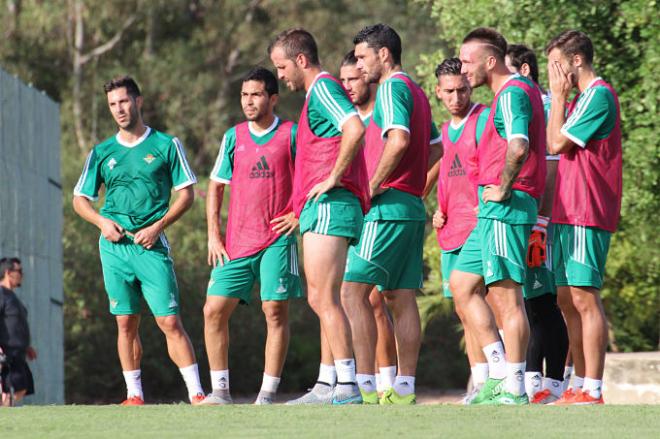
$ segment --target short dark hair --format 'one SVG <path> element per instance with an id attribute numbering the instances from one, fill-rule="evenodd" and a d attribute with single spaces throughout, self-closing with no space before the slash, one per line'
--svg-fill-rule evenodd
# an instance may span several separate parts
<path id="1" fill-rule="evenodd" d="M 125 76 L 116 77 L 109 81 L 104 84 L 104 90 L 106 94 L 116 89 L 124 87 L 126 88 L 127 92 L 132 98 L 136 98 L 141 95 L 140 90 L 135 80 L 131 76 L 123 75 Z"/>
<path id="2" fill-rule="evenodd" d="M 341 67 L 345 66 L 356 65 L 357 63 L 357 58 L 356 58 L 354 50 L 351 50 L 345 54 L 341 63 Z"/>
<path id="3" fill-rule="evenodd" d="M 571 57 L 577 54 L 583 56 L 586 62 L 591 65 L 593 61 L 594 52 L 592 43 L 589 37 L 583 32 L 576 30 L 567 30 L 558 35 L 549 42 L 546 48 L 546 54 L 549 54 L 553 49 L 558 48 L 566 57 Z"/>
<path id="4" fill-rule="evenodd" d="M 523 64 L 528 64 L 530 71 L 530 75 L 534 82 L 538 83 L 539 71 L 536 55 L 533 50 L 526 46 L 521 44 L 512 44 L 508 46 L 506 55 L 510 58 L 511 65 L 519 70 Z"/>
<path id="5" fill-rule="evenodd" d="M 393 60 L 396 65 L 401 64 L 401 57 L 402 49 L 401 38 L 395 30 L 386 24 L 380 23 L 373 25 L 364 27 L 353 39 L 353 44 L 367 43 L 367 46 L 376 50 L 386 47 L 392 55 Z"/>
<path id="6" fill-rule="evenodd" d="M 474 41 L 477 41 L 488 46 L 491 53 L 500 61 L 504 61 L 507 48 L 507 42 L 503 35 L 491 28 L 481 27 L 473 30 L 463 39 L 463 44 Z"/>
<path id="7" fill-rule="evenodd" d="M 435 75 L 438 80 L 442 76 L 452 76 L 461 75 L 462 64 L 459 58 L 447 58 L 438 65 L 435 70 Z"/>
<path id="8" fill-rule="evenodd" d="M 302 28 L 293 28 L 284 31 L 277 35 L 274 41 L 272 41 L 268 48 L 268 55 L 272 52 L 275 47 L 282 47 L 288 59 L 293 60 L 299 54 L 303 54 L 312 65 L 319 65 L 318 48 L 315 40 L 311 33 Z"/>
<path id="9" fill-rule="evenodd" d="M 10 258 L 4 257 L 0 259 L 0 279 L 4 279 L 5 275 L 5 272 L 10 271 L 13 269 L 15 264 L 21 264 L 21 260 L 19 258 L 15 257 Z"/>
<path id="10" fill-rule="evenodd" d="M 250 81 L 254 81 L 263 82 L 265 89 L 269 96 L 275 95 L 279 93 L 279 89 L 277 79 L 273 73 L 269 70 L 261 66 L 257 66 L 249 71 L 243 79 L 243 83 Z"/>

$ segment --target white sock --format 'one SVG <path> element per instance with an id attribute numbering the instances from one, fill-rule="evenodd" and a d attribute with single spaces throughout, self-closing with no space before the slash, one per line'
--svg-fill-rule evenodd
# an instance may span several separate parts
<path id="1" fill-rule="evenodd" d="M 565 366 L 564 372 L 563 385 L 563 391 L 565 391 L 568 389 L 573 371 L 573 366 Z"/>
<path id="2" fill-rule="evenodd" d="M 193 396 L 200 394 L 204 394 L 204 392 L 200 382 L 198 367 L 198 363 L 191 364 L 192 365 L 179 369 L 187 388 L 189 397 L 192 399 Z"/>
<path id="3" fill-rule="evenodd" d="M 506 362 L 504 352 L 504 347 L 502 341 L 498 341 L 485 346 L 482 350 L 487 358 L 489 370 L 489 378 L 498 379 L 502 379 L 506 377 L 507 373 Z"/>
<path id="4" fill-rule="evenodd" d="M 321 382 L 326 383 L 332 387 L 336 386 L 337 378 L 337 373 L 336 369 L 334 365 L 328 365 L 321 363 L 320 365 L 318 378 L 317 381 Z"/>
<path id="5" fill-rule="evenodd" d="M 406 396 L 415 392 L 415 376 L 396 376 L 393 388 L 396 393 L 401 396 Z"/>
<path id="6" fill-rule="evenodd" d="M 268 375 L 264 372 L 263 377 L 262 385 L 260 390 L 272 393 L 276 393 L 280 382 L 282 378 Z"/>
<path id="7" fill-rule="evenodd" d="M 559 398 L 564 390 L 562 381 L 549 378 L 545 377 L 543 381 L 543 388 L 549 390 L 552 395 Z"/>
<path id="8" fill-rule="evenodd" d="M 504 330 L 502 329 L 498 329 L 498 333 L 503 344 L 504 340 Z"/>
<path id="9" fill-rule="evenodd" d="M 351 358 L 349 359 L 345 359 L 335 360 L 335 366 L 337 374 L 337 384 L 345 384 L 356 383 L 355 364 L 355 360 Z"/>
<path id="10" fill-rule="evenodd" d="M 127 389 L 127 397 L 129 398 L 135 396 L 139 397 L 142 399 L 144 399 L 142 388 L 141 377 L 141 369 L 129 371 L 122 371 L 124 377 Z"/>
<path id="11" fill-rule="evenodd" d="M 223 370 L 210 370 L 212 388 L 215 392 L 215 390 L 229 391 L 229 369 Z"/>
<path id="12" fill-rule="evenodd" d="M 594 379 L 585 377 L 583 387 L 582 385 L 582 390 L 589 393 L 590 396 L 594 398 L 600 398 L 602 393 L 602 380 Z"/>
<path id="13" fill-rule="evenodd" d="M 360 390 L 366 393 L 370 393 L 377 390 L 376 381 L 375 375 L 363 374 L 357 374 L 356 376 L 358 387 L 359 385 Z"/>
<path id="14" fill-rule="evenodd" d="M 574 390 L 581 389 L 583 388 L 585 378 L 584 377 L 580 377 L 574 374 L 572 383 L 572 387 Z"/>
<path id="15" fill-rule="evenodd" d="M 384 391 L 385 391 L 393 387 L 396 378 L 397 372 L 397 368 L 396 364 L 391 366 L 381 367 L 379 369 L 381 376 L 382 383 Z"/>
<path id="16" fill-rule="evenodd" d="M 517 363 L 513 363 L 509 362 L 506 366 L 506 383 L 505 387 L 507 392 L 517 396 L 523 395 L 525 392 L 525 372 L 526 362 Z"/>
<path id="17" fill-rule="evenodd" d="M 535 394 L 543 390 L 543 375 L 539 372 L 525 372 L 525 390 L 527 394 L 529 399 L 531 400 Z"/>
<path id="18" fill-rule="evenodd" d="M 472 378 L 474 386 L 480 386 L 484 384 L 488 378 L 489 370 L 488 363 L 476 363 L 471 369 Z"/>

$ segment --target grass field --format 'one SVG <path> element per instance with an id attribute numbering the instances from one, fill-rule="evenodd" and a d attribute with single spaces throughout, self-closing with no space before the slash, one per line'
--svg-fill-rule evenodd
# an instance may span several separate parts
<path id="1" fill-rule="evenodd" d="M 656 438 L 660 437 L 660 406 L 545 407 L 465 407 L 453 405 L 431 405 L 408 407 L 353 406 L 347 407 L 288 407 L 280 405 L 265 407 L 238 405 L 223 407 L 195 407 L 180 405 L 153 405 L 140 407 L 98 406 L 29 406 L 12 409 L 0 409 L 0 438 L 169 438 L 265 437 L 269 438 L 292 437 L 319 438 L 331 437 L 344 438 L 414 438 L 419 437 L 470 438 L 493 437 L 520 438 L 552 437 L 561 438 Z"/>

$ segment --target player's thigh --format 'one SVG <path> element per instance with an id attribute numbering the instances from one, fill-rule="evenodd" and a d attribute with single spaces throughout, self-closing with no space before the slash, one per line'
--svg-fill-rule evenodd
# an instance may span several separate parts
<path id="1" fill-rule="evenodd" d="M 497 309 L 504 313 L 510 312 L 515 309 L 520 309 L 524 310 L 524 301 L 522 293 L 522 288 L 520 284 L 511 279 L 504 279 L 488 285 L 488 293 L 493 300 Z"/>
<path id="2" fill-rule="evenodd" d="M 494 219 L 480 218 L 479 223 L 481 227 L 481 244 L 483 249 L 482 258 L 484 269 L 484 279 L 487 286 L 505 280 L 512 280 L 520 285 L 524 282 L 526 274 L 526 256 L 531 225 L 525 224 L 510 224 Z"/>
<path id="3" fill-rule="evenodd" d="M 260 260 L 259 269 L 259 274 L 261 298 L 262 301 L 285 301 L 290 299 L 303 297 L 299 273 L 299 264 L 297 244 L 295 237 L 291 236 L 287 240 L 277 245 L 272 245 L 264 250 Z"/>
<path id="4" fill-rule="evenodd" d="M 118 243 L 112 243 L 101 236 L 99 242 L 99 251 L 102 268 L 104 285 L 109 301 L 109 312 L 114 315 L 125 315 L 138 314 L 141 309 L 141 293 L 135 272 L 134 267 L 140 254 L 145 250 L 124 238 Z"/>
<path id="5" fill-rule="evenodd" d="M 161 317 L 179 314 L 179 291 L 173 264 L 172 260 L 167 249 L 160 247 L 156 247 L 145 251 L 137 257 L 135 264 L 136 275 L 139 281 L 142 294 L 154 317 Z"/>
<path id="6" fill-rule="evenodd" d="M 611 233 L 599 228 L 579 226 L 571 226 L 563 228 L 567 237 L 569 256 L 566 262 L 566 272 L 567 284 L 571 286 L 584 287 L 592 287 L 597 289 L 601 289 L 605 272 L 605 265 L 610 243 Z"/>
<path id="7" fill-rule="evenodd" d="M 319 234 L 308 232 L 303 235 L 303 248 L 304 252 L 303 257 L 306 277 L 308 285 L 308 295 L 312 295 L 316 290 L 326 290 L 330 288 L 339 292 L 345 268 L 346 254 L 348 246 L 348 240 L 343 237 Z"/>
<path id="8" fill-rule="evenodd" d="M 212 270 L 207 288 L 207 298 L 216 297 L 238 299 L 242 303 L 250 304 L 252 290 L 257 277 L 255 267 L 258 267 L 261 256 L 261 251 L 259 254 L 231 260 L 225 260 L 224 265 L 218 264 Z"/>
<path id="9" fill-rule="evenodd" d="M 441 270 L 442 282 L 443 294 L 445 298 L 452 298 L 452 295 L 449 282 L 451 273 L 456 265 L 461 249 L 461 248 L 450 251 L 441 251 Z"/>

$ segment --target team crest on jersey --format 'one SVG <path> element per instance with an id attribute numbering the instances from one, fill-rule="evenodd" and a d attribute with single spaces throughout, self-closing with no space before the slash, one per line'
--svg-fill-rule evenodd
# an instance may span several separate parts
<path id="1" fill-rule="evenodd" d="M 113 308 L 113 309 L 117 307 L 118 303 L 119 302 L 115 299 L 111 299 L 110 302 L 111 308 Z"/>
<path id="2" fill-rule="evenodd" d="M 147 154 L 143 159 L 147 164 L 151 164 L 155 159 L 155 157 L 151 154 Z"/>
<path id="3" fill-rule="evenodd" d="M 113 170 L 113 169 L 117 163 L 117 161 L 113 158 L 111 158 L 108 163 L 107 166 L 111 169 L 109 170 Z"/>

